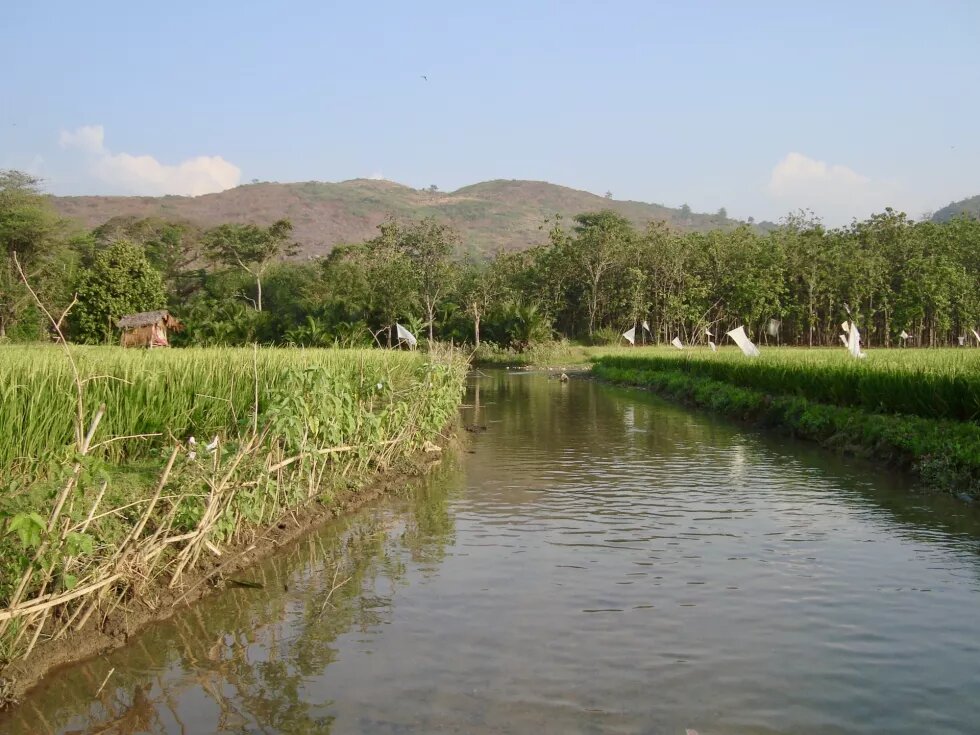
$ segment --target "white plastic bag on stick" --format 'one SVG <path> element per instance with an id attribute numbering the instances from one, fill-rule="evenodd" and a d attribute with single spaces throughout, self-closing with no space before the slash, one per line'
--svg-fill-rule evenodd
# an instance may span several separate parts
<path id="1" fill-rule="evenodd" d="M 759 350 L 749 338 L 745 332 L 744 326 L 740 326 L 735 329 L 728 331 L 727 335 L 733 339 L 745 355 L 751 357 L 756 357 L 761 354 Z"/>
<path id="2" fill-rule="evenodd" d="M 675 336 L 671 342 L 671 343 L 675 348 L 680 349 L 684 349 L 684 345 L 683 344 L 678 337 Z"/>
<path id="3" fill-rule="evenodd" d="M 635 326 L 626 331 L 622 335 L 631 345 L 635 345 Z"/>
<path id="4" fill-rule="evenodd" d="M 417 344 L 417 339 L 412 333 L 400 324 L 396 323 L 396 331 L 399 342 L 400 341 L 408 342 L 409 346 L 414 348 Z"/>
<path id="5" fill-rule="evenodd" d="M 860 333 L 856 324 L 852 322 L 849 325 L 847 344 L 847 349 L 855 358 L 866 358 L 866 353 L 862 352 L 860 346 Z"/>

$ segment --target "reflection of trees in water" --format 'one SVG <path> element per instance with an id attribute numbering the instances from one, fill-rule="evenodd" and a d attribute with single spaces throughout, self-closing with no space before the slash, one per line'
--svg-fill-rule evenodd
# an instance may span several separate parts
<path id="1" fill-rule="evenodd" d="M 439 562 L 454 534 L 454 520 L 447 507 L 447 490 L 456 478 L 456 467 L 450 466 L 405 495 L 407 506 L 394 513 L 383 509 L 366 512 L 301 541 L 293 550 L 250 571 L 249 577 L 262 584 L 263 589 L 233 589 L 189 609 L 165 624 L 153 627 L 115 655 L 69 669 L 13 713 L 9 722 L 0 720 L 0 730 L 10 726 L 12 735 L 61 732 L 127 735 L 138 733 L 194 733 L 202 731 L 328 734 L 334 718 L 324 713 L 325 705 L 302 700 L 303 683 L 322 674 L 336 658 L 336 638 L 350 630 L 370 631 L 386 620 L 393 606 L 396 583 L 406 575 L 405 555 L 423 566 Z M 214 707 L 213 717 L 198 705 L 191 723 L 182 714 L 181 704 L 192 705 L 203 693 Z M 98 698 L 92 698 L 112 668 L 116 668 Z"/>
<path id="2" fill-rule="evenodd" d="M 589 446 L 596 449 L 596 454 L 622 452 L 624 448 L 641 444 L 648 450 L 685 451 L 685 447 L 728 442 L 738 431 L 732 427 L 703 416 L 694 417 L 687 411 L 639 392 L 602 386 L 584 377 L 563 384 L 553 375 L 492 372 L 471 381 L 469 403 L 473 423 L 487 423 L 490 432 L 499 432 L 484 447 L 490 455 L 515 448 L 530 447 L 543 456 L 553 455 L 569 447 Z M 476 394 L 479 385 L 481 421 L 477 421 Z M 501 458 L 490 456 L 493 462 Z"/>
<path id="3" fill-rule="evenodd" d="M 909 480 L 814 445 L 678 406 L 639 390 L 611 387 L 577 377 L 565 385 L 547 374 L 524 374 L 489 370 L 471 381 L 469 401 L 475 423 L 488 424 L 488 434 L 475 437 L 481 449 L 471 462 L 470 475 L 482 475 L 512 486 L 506 496 L 512 502 L 536 502 L 537 493 L 517 490 L 555 488 L 566 482 L 579 485 L 590 480 L 605 480 L 605 468 L 592 461 L 619 458 L 624 462 L 650 464 L 651 492 L 656 488 L 655 464 L 688 463 L 692 477 L 707 470 L 722 470 L 728 478 L 739 474 L 743 484 L 752 482 L 753 473 L 764 467 L 769 477 L 785 477 L 788 482 L 820 492 L 830 492 L 836 500 L 857 511 L 867 509 L 897 534 L 917 542 L 936 543 L 938 533 L 942 541 L 976 553 L 980 536 L 980 512 L 947 495 L 917 492 Z M 569 451 L 579 451 L 581 456 L 571 458 L 575 471 L 557 475 L 548 470 L 565 462 Z M 476 387 L 479 386 L 480 421 L 476 421 Z"/>
<path id="4" fill-rule="evenodd" d="M 400 541 L 410 553 L 413 561 L 428 566 L 435 565 L 445 557 L 446 549 L 455 542 L 455 520 L 446 501 L 446 485 L 456 486 L 461 483 L 446 483 L 449 476 L 458 477 L 459 468 L 449 468 L 439 483 L 426 483 L 416 492 L 413 510 Z"/>

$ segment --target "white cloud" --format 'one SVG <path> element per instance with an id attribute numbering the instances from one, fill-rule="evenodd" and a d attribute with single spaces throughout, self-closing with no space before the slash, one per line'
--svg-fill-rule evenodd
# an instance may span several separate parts
<path id="1" fill-rule="evenodd" d="M 853 217 L 863 218 L 888 206 L 899 208 L 895 199 L 901 193 L 892 182 L 871 179 L 844 165 L 826 163 L 796 152 L 790 152 L 772 170 L 767 188 L 768 194 L 788 211 L 804 208 L 812 210 L 832 225 L 846 223 Z"/>
<path id="2" fill-rule="evenodd" d="M 100 153 L 104 152 L 104 128 L 100 125 L 95 126 L 83 126 L 73 131 L 61 131 L 59 138 L 59 143 L 62 148 L 77 148 L 90 153 Z"/>
<path id="3" fill-rule="evenodd" d="M 164 165 L 149 155 L 137 156 L 122 153 L 104 155 L 95 163 L 94 172 L 108 182 L 122 184 L 136 193 L 147 194 L 179 194 L 193 196 L 222 191 L 239 185 L 241 177 L 241 169 L 218 156 L 202 156 L 186 160 L 176 165 Z"/>
<path id="4" fill-rule="evenodd" d="M 81 127 L 73 131 L 62 131 L 58 139 L 62 147 L 79 149 L 90 156 L 89 165 L 91 172 L 108 184 L 120 187 L 129 193 L 148 195 L 174 194 L 194 196 L 221 191 L 237 186 L 241 180 L 241 169 L 219 156 L 200 156 L 186 160 L 174 165 L 165 164 L 148 155 L 134 155 L 127 153 L 113 153 L 105 147 L 103 125 Z"/>

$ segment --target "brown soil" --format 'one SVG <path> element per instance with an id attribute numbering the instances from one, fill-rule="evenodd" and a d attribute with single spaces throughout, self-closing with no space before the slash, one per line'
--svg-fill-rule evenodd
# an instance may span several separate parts
<path id="1" fill-rule="evenodd" d="M 121 604 L 102 621 L 93 616 L 90 623 L 57 641 L 40 642 L 29 658 L 0 665 L 0 710 L 14 706 L 47 675 L 62 667 L 95 657 L 122 646 L 149 624 L 167 619 L 203 597 L 224 586 L 224 580 L 304 537 L 333 519 L 352 512 L 385 495 L 389 494 L 427 472 L 438 463 L 443 453 L 420 453 L 397 469 L 376 475 L 367 485 L 345 491 L 331 498 L 328 504 L 321 499 L 315 499 L 305 505 L 291 510 L 265 529 L 256 529 L 253 542 L 229 547 L 221 560 L 210 558 L 194 569 L 185 571 L 183 585 L 178 589 L 168 589 L 164 579 L 143 600 L 152 598 L 152 604 L 137 604 L 130 609 Z M 444 445 L 455 445 L 460 441 L 454 433 L 446 435 Z"/>

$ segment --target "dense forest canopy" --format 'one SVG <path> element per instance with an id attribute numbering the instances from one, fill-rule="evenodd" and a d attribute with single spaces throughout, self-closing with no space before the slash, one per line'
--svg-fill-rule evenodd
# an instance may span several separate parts
<path id="1" fill-rule="evenodd" d="M 708 324 L 722 331 L 743 323 L 756 338 L 788 344 L 837 345 L 840 323 L 852 313 L 872 346 L 894 346 L 903 330 L 923 346 L 947 345 L 980 326 L 980 222 L 966 217 L 916 223 L 890 209 L 842 228 L 828 229 L 806 212 L 789 216 L 776 228 L 763 232 L 748 225 L 705 232 L 682 232 L 658 222 L 641 229 L 615 210 L 584 212 L 570 219 L 554 216 L 542 225 L 548 241 L 526 250 L 504 250 L 490 257 L 474 257 L 458 231 L 435 218 L 385 220 L 371 239 L 335 247 L 327 256 L 299 261 L 284 258 L 295 250 L 290 221 L 283 219 L 268 227 L 230 222 L 209 228 L 157 218 L 116 217 L 88 232 L 58 217 L 35 178 L 13 171 L 0 173 L 0 339 L 49 339 L 49 325 L 23 283 L 21 269 L 43 302 L 58 316 L 74 302 L 64 322 L 69 339 L 84 342 L 115 341 L 110 323 L 127 312 L 168 305 L 188 326 L 176 341 L 187 344 L 290 344 L 311 346 L 389 343 L 393 323 L 401 322 L 421 336 L 470 343 L 490 342 L 519 349 L 554 336 L 610 343 L 628 328 L 648 322 L 650 340 L 698 342 Z M 766 326 L 778 319 L 778 337 L 768 336 Z"/>

